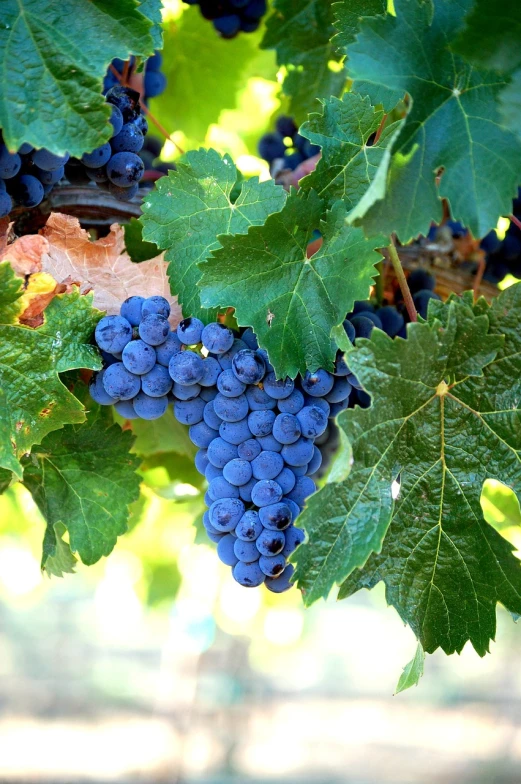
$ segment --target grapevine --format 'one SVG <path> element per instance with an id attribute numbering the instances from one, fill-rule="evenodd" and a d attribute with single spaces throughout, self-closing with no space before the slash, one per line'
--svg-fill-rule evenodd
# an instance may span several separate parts
<path id="1" fill-rule="evenodd" d="M 460 652 L 468 643 L 482 656 L 495 638 L 497 604 L 521 616 L 521 565 L 512 541 L 482 515 L 481 495 L 488 479 L 498 480 L 511 496 L 521 500 L 521 231 L 520 44 L 516 8 L 507 2 L 513 45 L 502 42 L 491 0 L 460 2 L 374 1 L 192 0 L 162 10 L 159 0 L 121 3 L 121 10 L 80 0 L 74 13 L 58 17 L 52 0 L 42 0 L 38 25 L 7 0 L 0 31 L 0 59 L 12 75 L 0 94 L 0 488 L 6 494 L 20 483 L 31 493 L 46 522 L 42 547 L 42 570 L 55 576 L 109 556 L 127 530 L 131 507 L 139 500 L 146 463 L 163 467 L 172 480 L 194 489 L 206 542 L 244 588 L 300 592 L 305 606 L 335 594 L 341 599 L 384 582 L 387 600 L 418 638 L 419 651 L 407 669 L 408 687 L 421 677 L 425 652 Z M 39 36 L 44 36 L 49 69 L 40 58 Z M 154 444 L 168 437 L 168 452 Z"/>

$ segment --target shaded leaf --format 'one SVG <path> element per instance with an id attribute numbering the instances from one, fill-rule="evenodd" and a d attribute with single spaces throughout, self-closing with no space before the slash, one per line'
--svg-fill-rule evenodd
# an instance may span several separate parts
<path id="1" fill-rule="evenodd" d="M 42 571 L 46 572 L 49 576 L 63 577 L 67 573 L 71 574 L 75 573 L 75 567 L 77 560 L 71 551 L 68 543 L 62 538 L 66 532 L 66 527 L 61 523 L 56 523 L 51 526 L 47 526 L 43 542 L 43 548 L 41 565 Z"/>
<path id="2" fill-rule="evenodd" d="M 414 686 L 417 686 L 424 672 L 424 667 L 425 653 L 420 643 L 419 643 L 413 658 L 404 668 L 397 685 L 395 694 L 399 694 L 401 692 Z"/>
<path id="3" fill-rule="evenodd" d="M 453 48 L 478 67 L 505 72 L 509 72 L 521 65 L 521 20 L 518 0 L 503 0 L 499 11 L 498 5 L 491 0 L 475 0 L 472 9 L 465 19 L 464 27 L 453 43 Z"/>
<path id="4" fill-rule="evenodd" d="M 361 19 L 364 17 L 369 17 L 384 14 L 387 8 L 387 4 L 386 0 L 343 0 L 340 2 L 333 2 L 334 25 L 338 32 L 333 39 L 333 43 L 339 47 L 346 47 L 354 41 L 359 30 Z"/>
<path id="5" fill-rule="evenodd" d="M 139 263 L 156 257 L 159 253 L 157 246 L 153 243 L 144 241 L 142 235 L 142 225 L 136 218 L 131 218 L 130 222 L 123 226 L 125 242 L 125 248 L 131 259 L 135 263 Z"/>

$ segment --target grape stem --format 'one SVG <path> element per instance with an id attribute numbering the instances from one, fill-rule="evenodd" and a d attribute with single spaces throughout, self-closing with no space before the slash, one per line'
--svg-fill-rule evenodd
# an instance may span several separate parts
<path id="1" fill-rule="evenodd" d="M 517 228 L 521 229 L 521 222 L 515 215 L 511 214 L 509 216 L 510 221 L 514 223 L 515 224 Z"/>
<path id="2" fill-rule="evenodd" d="M 375 266 L 378 272 L 378 276 L 375 280 L 374 289 L 374 293 L 376 297 L 378 303 L 381 307 L 384 297 L 384 265 L 382 260 Z"/>
<path id="3" fill-rule="evenodd" d="M 376 146 L 380 138 L 384 128 L 387 118 L 388 114 L 384 113 L 379 126 L 378 128 L 373 142 L 373 146 Z"/>
<path id="4" fill-rule="evenodd" d="M 388 251 L 391 262 L 402 293 L 409 317 L 411 322 L 417 322 L 417 314 L 412 297 L 396 248 L 394 238 L 395 237 L 391 236 L 391 241 L 388 247 Z"/>

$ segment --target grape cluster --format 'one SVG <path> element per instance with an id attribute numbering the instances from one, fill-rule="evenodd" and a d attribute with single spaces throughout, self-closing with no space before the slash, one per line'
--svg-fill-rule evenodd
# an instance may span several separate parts
<path id="1" fill-rule="evenodd" d="M 37 150 L 28 144 L 23 144 L 16 153 L 10 153 L 0 135 L 0 217 L 6 217 L 16 205 L 31 208 L 38 205 L 64 175 L 64 167 L 69 159 L 69 155 L 58 156 L 43 148 Z"/>
<path id="2" fill-rule="evenodd" d="M 103 317 L 96 327 L 95 338 L 104 358 L 104 369 L 93 378 L 89 389 L 94 400 L 103 405 L 113 405 L 118 413 L 128 419 L 154 419 L 160 417 L 171 403 L 177 421 L 189 427 L 189 436 L 198 449 L 195 466 L 210 482 L 205 499 L 209 508 L 203 519 L 209 538 L 218 544 L 218 555 L 224 563 L 232 567 L 235 579 L 244 586 L 257 586 L 264 582 L 271 591 L 280 592 L 289 588 L 293 567 L 286 560 L 303 538 L 303 532 L 293 525 L 308 496 L 316 489 L 312 477 L 321 466 L 321 452 L 314 442 L 327 432 L 328 420 L 348 405 L 352 376 L 339 352 L 334 374 L 319 369 L 295 380 L 277 380 L 265 350 L 259 349 L 254 333 L 249 328 L 239 337 L 221 323 L 203 324 L 198 318 L 187 318 L 172 332 L 168 322 L 171 307 L 163 297 L 133 297 L 122 303 L 120 314 Z"/>
<path id="3" fill-rule="evenodd" d="M 81 185 L 92 182 L 102 189 L 106 189 L 119 200 L 129 201 L 137 194 L 139 183 L 144 171 L 144 165 L 138 153 L 141 151 L 148 128 L 147 122 L 141 111 L 139 100 L 139 93 L 128 87 L 116 85 L 106 93 L 106 101 L 112 106 L 111 121 L 113 132 L 110 141 L 83 155 L 81 159 L 71 158 L 65 166 L 65 176 L 70 183 Z"/>
<path id="4" fill-rule="evenodd" d="M 287 169 L 294 170 L 302 163 L 320 152 L 320 147 L 312 144 L 309 140 L 299 134 L 296 125 L 291 117 L 281 116 L 276 120 L 276 131 L 264 134 L 261 138 L 258 145 L 259 155 L 271 165 L 277 165 L 279 169 Z"/>
<path id="5" fill-rule="evenodd" d="M 189 5 L 199 5 L 202 16 L 206 19 L 211 20 L 216 31 L 224 38 L 230 39 L 235 37 L 240 32 L 252 33 L 258 29 L 262 17 L 267 13 L 267 0 L 182 0 Z"/>
<path id="6" fill-rule="evenodd" d="M 167 84 L 166 76 L 161 72 L 162 62 L 162 55 L 160 51 L 155 51 L 154 55 L 147 60 L 144 65 L 143 88 L 143 93 L 142 100 L 147 106 L 149 100 L 158 96 L 165 91 Z M 113 87 L 120 84 L 121 80 L 115 75 L 114 70 L 122 77 L 125 66 L 124 60 L 118 58 L 113 60 L 107 71 L 104 80 L 104 95 Z M 136 59 L 133 55 L 128 62 L 128 66 L 130 74 L 135 68 Z"/>
<path id="7" fill-rule="evenodd" d="M 521 278 L 521 230 L 512 220 L 502 240 L 500 240 L 494 229 L 481 240 L 481 247 L 486 253 L 486 270 L 484 276 L 486 280 L 496 283 L 500 282 L 506 275 L 510 274 L 517 278 Z M 512 213 L 516 218 L 521 219 L 521 187 L 518 192 L 518 197 L 513 201 Z"/>

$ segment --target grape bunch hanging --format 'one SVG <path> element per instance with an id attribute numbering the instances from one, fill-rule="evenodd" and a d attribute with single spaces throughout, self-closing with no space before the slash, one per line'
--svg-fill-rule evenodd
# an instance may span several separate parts
<path id="1" fill-rule="evenodd" d="M 199 5 L 202 16 L 206 19 L 211 20 L 216 31 L 224 38 L 233 39 L 239 32 L 252 33 L 258 29 L 262 17 L 267 13 L 267 0 L 182 0 L 189 5 Z"/>
<path id="2" fill-rule="evenodd" d="M 275 131 L 264 134 L 259 141 L 258 148 L 259 155 L 272 167 L 274 175 L 283 169 L 295 170 L 298 166 L 319 153 L 321 148 L 313 144 L 307 139 L 298 133 L 298 129 L 293 119 L 287 116 L 281 116 L 277 118 Z"/>
<path id="3" fill-rule="evenodd" d="M 171 403 L 177 421 L 188 426 L 190 439 L 197 446 L 196 467 L 209 483 L 205 499 L 209 508 L 203 518 L 208 537 L 217 544 L 219 558 L 232 568 L 236 582 L 251 587 L 264 583 L 273 592 L 289 589 L 293 568 L 286 560 L 303 539 L 303 533 L 294 524 L 308 496 L 316 490 L 312 477 L 320 469 L 322 454 L 315 441 L 326 433 L 329 419 L 347 406 L 355 380 L 339 352 L 334 374 L 321 369 L 294 380 L 277 380 L 265 351 L 259 348 L 253 331 L 245 330 L 240 337 L 224 325 L 216 322 L 205 326 L 197 317 L 183 320 L 174 332 L 169 325 L 170 306 L 163 297 L 131 297 L 122 304 L 119 315 L 105 316 L 96 327 L 95 339 L 103 355 L 104 369 L 93 378 L 90 388 L 92 398 L 101 405 L 113 405 L 119 414 L 128 419 L 155 419 L 163 415 Z"/>

